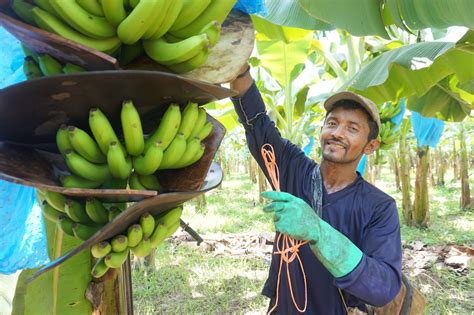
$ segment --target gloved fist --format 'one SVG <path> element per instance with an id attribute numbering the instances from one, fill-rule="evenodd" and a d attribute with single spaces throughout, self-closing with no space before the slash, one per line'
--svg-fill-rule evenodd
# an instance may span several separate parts
<path id="1" fill-rule="evenodd" d="M 295 239 L 309 241 L 314 244 L 319 238 L 320 222 L 321 220 L 315 212 L 305 201 L 286 192 L 269 191 L 261 193 L 262 197 L 273 200 L 263 208 L 264 212 L 273 213 L 276 230 L 281 233 L 286 234 Z"/>

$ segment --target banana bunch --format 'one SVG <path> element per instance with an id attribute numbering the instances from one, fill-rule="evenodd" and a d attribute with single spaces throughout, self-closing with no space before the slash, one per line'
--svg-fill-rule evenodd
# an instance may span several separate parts
<path id="1" fill-rule="evenodd" d="M 389 121 L 387 121 L 383 123 L 382 122 L 379 134 L 379 139 L 381 143 L 380 148 L 381 149 L 385 150 L 390 148 L 395 144 L 398 142 L 400 134 L 400 130 L 395 130 L 395 124 Z"/>
<path id="2" fill-rule="evenodd" d="M 74 126 L 61 126 L 56 133 L 56 144 L 72 174 L 61 177 L 63 186 L 69 188 L 85 188 L 92 189 L 100 187 L 107 188 L 126 189 L 127 185 L 132 189 L 142 189 L 161 190 L 161 186 L 154 174 L 157 170 L 184 168 L 198 161 L 203 155 L 206 147 L 201 143 L 212 131 L 213 126 L 211 122 L 207 122 L 206 112 L 195 103 L 188 103 L 182 112 L 179 106 L 174 104 L 170 105 L 164 114 L 155 132 L 146 139 L 143 133 L 140 117 L 132 101 L 128 100 L 122 103 L 121 122 L 124 145 L 119 139 L 106 115 L 99 108 L 92 108 L 89 112 L 89 126 L 92 133 L 91 137 L 86 131 Z"/>
<path id="3" fill-rule="evenodd" d="M 24 45 L 21 45 L 25 55 L 23 66 L 23 70 L 25 75 L 28 80 L 45 76 L 49 76 L 68 73 L 74 73 L 83 72 L 86 70 L 81 67 L 73 64 L 67 63 L 63 65 L 59 61 L 47 54 L 39 55 L 32 51 Z"/>
<path id="4" fill-rule="evenodd" d="M 139 257 L 146 257 L 167 238 L 173 234 L 178 229 L 183 208 L 180 206 L 169 210 L 164 214 L 154 217 L 148 213 L 143 214 L 137 223 L 133 224 L 122 234 L 116 235 L 111 239 L 100 242 L 91 247 L 91 253 L 93 257 L 97 259 L 91 271 L 92 276 L 96 278 L 102 277 L 110 268 L 119 268 L 126 260 L 130 252 Z"/>
<path id="5" fill-rule="evenodd" d="M 145 51 L 148 56 L 157 62 L 164 65 L 174 72 L 183 73 L 193 70 L 206 62 L 210 48 L 216 44 L 219 38 L 221 25 L 227 16 L 237 0 L 156 0 L 150 1 L 98 0 L 33 0 L 34 4 L 24 0 L 12 0 L 11 7 L 16 14 L 24 21 L 73 41 L 108 54 L 114 55 L 119 54 L 119 59 L 128 63 L 142 53 L 141 40 Z"/>
<path id="6" fill-rule="evenodd" d="M 378 106 L 379 115 L 381 120 L 381 121 L 385 121 L 389 120 L 399 114 L 401 110 L 401 103 L 399 102 L 394 102 L 396 103 L 390 102 L 386 102 Z"/>

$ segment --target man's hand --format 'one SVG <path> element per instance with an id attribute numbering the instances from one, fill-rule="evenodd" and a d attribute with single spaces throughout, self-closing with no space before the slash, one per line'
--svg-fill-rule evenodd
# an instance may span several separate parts
<path id="1" fill-rule="evenodd" d="M 239 94 L 234 97 L 238 98 L 242 97 L 245 94 L 252 84 L 253 80 L 248 70 L 249 70 L 249 65 L 245 64 L 240 70 L 238 77 L 233 80 L 230 84 L 230 88 L 237 91 L 238 93 Z"/>
<path id="2" fill-rule="evenodd" d="M 262 197 L 273 200 L 262 209 L 269 214 L 273 212 L 276 230 L 282 233 L 290 236 L 295 239 L 309 241 L 313 243 L 317 242 L 319 238 L 320 219 L 313 209 L 303 200 L 288 193 L 273 191 L 269 191 L 262 193 Z"/>

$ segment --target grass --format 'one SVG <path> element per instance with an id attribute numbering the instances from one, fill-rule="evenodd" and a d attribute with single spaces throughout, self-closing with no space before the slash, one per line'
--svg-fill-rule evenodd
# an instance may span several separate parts
<path id="1" fill-rule="evenodd" d="M 157 250 L 155 270 L 138 270 L 133 272 L 135 314 L 264 314 L 267 308 L 268 302 L 260 293 L 268 272 L 269 265 L 268 260 L 260 257 L 236 258 L 229 256 L 215 256 L 211 253 L 185 246 L 177 246 L 171 242 L 166 242 Z M 226 234 L 273 232 L 272 220 L 262 212 L 258 199 L 258 187 L 250 181 L 246 174 L 233 174 L 226 177 L 221 187 L 206 194 L 207 206 L 201 209 L 196 209 L 194 200 L 186 203 L 183 216 L 199 234 L 218 233 Z M 474 212 L 459 211 L 460 183 L 452 182 L 448 179 L 447 187 L 436 187 L 431 190 L 430 200 L 431 224 L 428 229 L 419 229 L 402 225 L 401 231 L 403 240 L 408 242 L 418 240 L 428 245 L 439 245 L 452 243 L 468 245 L 474 241 Z M 447 269 L 438 270 L 434 265 L 411 281 L 428 299 L 427 314 L 474 314 L 474 281 L 473 272 L 461 275 Z M 388 170 L 384 170 L 376 185 L 394 197 L 400 207 L 401 193 L 396 191 L 392 175 Z"/>

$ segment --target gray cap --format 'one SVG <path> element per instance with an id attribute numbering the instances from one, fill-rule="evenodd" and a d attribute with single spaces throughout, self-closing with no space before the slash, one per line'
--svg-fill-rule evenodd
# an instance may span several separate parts
<path id="1" fill-rule="evenodd" d="M 338 101 L 345 100 L 349 100 L 354 101 L 361 105 L 364 109 L 365 108 L 372 118 L 376 123 L 380 129 L 381 125 L 380 118 L 377 106 L 369 99 L 362 96 L 353 92 L 347 91 L 343 91 L 345 92 L 340 92 L 333 95 L 327 99 L 324 103 L 324 107 L 328 112 L 332 110 L 334 106 Z"/>

